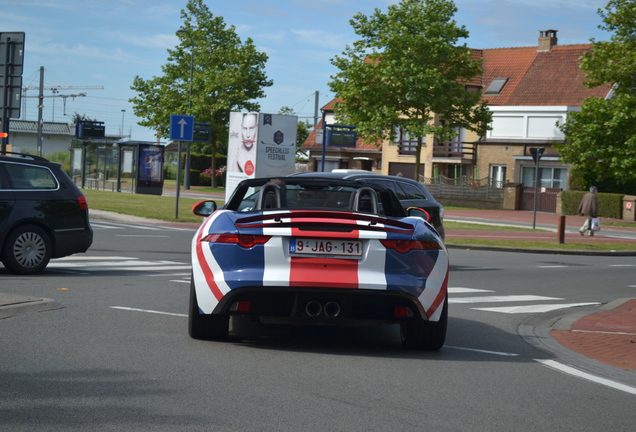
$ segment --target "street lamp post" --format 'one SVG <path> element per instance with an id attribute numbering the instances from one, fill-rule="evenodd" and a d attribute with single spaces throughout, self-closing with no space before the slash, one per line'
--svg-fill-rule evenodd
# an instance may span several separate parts
<path id="1" fill-rule="evenodd" d="M 189 88 L 189 93 L 188 106 L 189 110 L 188 114 L 193 116 L 192 109 L 193 79 L 194 55 L 194 40 L 191 34 L 186 30 L 181 28 L 176 32 L 185 34 L 190 37 L 191 45 Z M 189 190 L 190 188 L 190 178 L 191 156 L 191 143 L 187 141 L 186 150 L 186 156 L 184 178 L 184 189 Z"/>
<path id="2" fill-rule="evenodd" d="M 121 109 L 122 115 L 122 117 L 120 137 L 122 140 L 124 137 L 124 115 L 126 110 L 125 109 Z"/>

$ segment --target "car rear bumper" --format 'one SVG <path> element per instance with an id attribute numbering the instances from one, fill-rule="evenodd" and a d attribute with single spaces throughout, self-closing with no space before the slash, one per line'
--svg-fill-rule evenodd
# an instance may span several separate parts
<path id="1" fill-rule="evenodd" d="M 392 324 L 408 318 L 418 317 L 427 320 L 423 306 L 417 298 L 409 294 L 397 291 L 356 289 L 333 289 L 286 287 L 241 287 L 233 290 L 222 299 L 214 310 L 213 314 L 245 315 L 257 318 L 264 323 L 314 324 L 325 325 L 362 325 L 366 323 L 381 323 Z M 243 309 L 249 304 L 248 310 Z M 397 315 L 396 310 L 401 311 Z"/>
<path id="2" fill-rule="evenodd" d="M 93 231 L 89 228 L 82 229 L 77 229 L 58 231 L 55 234 L 55 246 L 52 258 L 58 258 L 63 257 L 77 253 L 81 253 L 86 252 L 93 242 Z"/>

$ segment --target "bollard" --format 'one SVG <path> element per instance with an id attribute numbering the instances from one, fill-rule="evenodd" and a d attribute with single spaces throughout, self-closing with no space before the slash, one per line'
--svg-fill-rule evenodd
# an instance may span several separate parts
<path id="1" fill-rule="evenodd" d="M 563 244 L 565 243 L 564 239 L 565 233 L 565 216 L 561 215 L 563 216 L 559 216 L 558 233 L 558 240 L 559 244 Z"/>

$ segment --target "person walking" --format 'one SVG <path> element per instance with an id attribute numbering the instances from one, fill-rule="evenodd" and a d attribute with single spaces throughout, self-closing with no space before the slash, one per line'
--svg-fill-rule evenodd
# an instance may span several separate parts
<path id="1" fill-rule="evenodd" d="M 582 236 L 584 236 L 586 231 L 590 230 L 590 235 L 593 236 L 595 232 L 591 230 L 592 219 L 598 217 L 598 202 L 596 194 L 598 189 L 594 186 L 591 186 L 589 192 L 584 195 L 581 201 L 578 209 L 578 213 L 586 217 L 585 223 L 580 229 L 579 231 Z"/>

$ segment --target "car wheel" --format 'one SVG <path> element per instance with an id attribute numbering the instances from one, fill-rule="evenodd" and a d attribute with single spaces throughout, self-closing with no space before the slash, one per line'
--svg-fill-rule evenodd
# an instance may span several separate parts
<path id="1" fill-rule="evenodd" d="M 41 272 L 48 264 L 52 255 L 52 243 L 50 237 L 43 229 L 33 225 L 26 225 L 17 228 L 8 234 L 6 240 L 2 256 L 3 256 L 2 262 L 9 271 L 19 274 L 30 275 Z"/>
<path id="2" fill-rule="evenodd" d="M 191 337 L 195 339 L 208 340 L 220 340 L 227 339 L 229 331 L 229 316 L 225 315 L 211 315 L 201 314 L 199 309 L 194 282 L 192 277 L 191 282 L 189 308 L 188 330 Z"/>
<path id="3" fill-rule="evenodd" d="M 410 319 L 402 323 L 400 328 L 402 341 L 404 348 L 433 351 L 441 349 L 445 342 L 448 319 L 448 299 L 446 298 L 443 305 L 442 314 L 438 322 L 427 321 L 417 318 Z"/>

